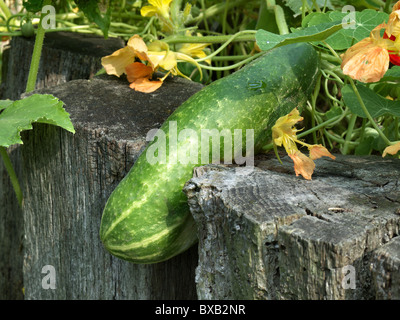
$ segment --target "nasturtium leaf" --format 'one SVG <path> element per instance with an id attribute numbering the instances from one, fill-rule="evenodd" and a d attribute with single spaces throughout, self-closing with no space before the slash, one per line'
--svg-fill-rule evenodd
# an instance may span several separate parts
<path id="1" fill-rule="evenodd" d="M 392 115 L 400 118 L 400 101 L 396 101 L 387 99 L 381 96 L 366 86 L 361 84 L 357 84 L 357 89 L 361 97 L 366 108 L 372 117 L 375 118 L 384 115 Z M 360 104 L 354 91 L 350 85 L 345 85 L 342 89 L 343 100 L 348 107 L 351 111 L 353 113 L 363 118 L 367 117 L 362 108 Z"/>
<path id="2" fill-rule="evenodd" d="M 393 66 L 386 72 L 384 76 L 381 80 L 382 82 L 387 81 L 393 81 L 400 82 L 400 66 Z"/>
<path id="3" fill-rule="evenodd" d="M 347 1 L 347 4 L 350 4 L 354 6 L 359 9 L 372 9 L 379 10 L 382 6 L 382 2 L 379 0 L 353 0 L 351 1 Z"/>
<path id="4" fill-rule="evenodd" d="M 313 12 L 309 14 L 302 20 L 302 28 L 305 28 L 310 26 L 317 25 L 323 23 L 324 23 L 332 21 L 327 17 L 326 13 L 318 12 Z"/>
<path id="5" fill-rule="evenodd" d="M 342 23 L 335 21 L 337 22 L 332 22 L 324 23 L 312 26 L 302 29 L 296 31 L 288 34 L 280 35 L 276 34 L 263 30 L 258 30 L 256 34 L 256 38 L 257 44 L 261 50 L 269 50 L 273 48 L 289 44 L 301 42 L 316 42 L 321 41 L 326 39 L 334 33 L 338 31 L 342 28 Z"/>
<path id="6" fill-rule="evenodd" d="M 14 144 L 23 144 L 19 133 L 24 130 L 28 130 L 32 129 L 32 123 L 45 123 L 58 126 L 74 134 L 75 130 L 68 114 L 63 107 L 63 102 L 51 95 L 34 94 L 23 99 L 15 101 L 4 109 L 0 114 L 0 146 L 7 147 Z"/>
<path id="7" fill-rule="evenodd" d="M 335 33 L 325 40 L 334 50 L 345 50 L 354 44 L 369 36 L 371 31 L 380 24 L 388 21 L 388 14 L 384 12 L 380 12 L 372 9 L 367 9 L 360 12 L 354 12 L 355 20 L 354 25 L 350 25 Z M 307 25 L 311 26 L 318 22 L 319 24 L 322 19 L 322 15 L 325 15 L 327 21 L 339 21 L 345 25 L 347 23 L 351 21 L 350 13 L 344 13 L 337 11 L 332 11 L 324 14 L 320 14 L 313 17 L 308 21 Z"/>
<path id="8" fill-rule="evenodd" d="M 332 10 L 334 9 L 330 0 L 306 0 L 309 9 L 315 9 L 315 6 L 313 2 L 320 8 L 327 8 Z M 300 15 L 302 12 L 302 8 L 303 2 L 300 0 L 285 0 L 285 5 L 289 7 L 294 13 L 295 16 Z"/>
<path id="9" fill-rule="evenodd" d="M 0 111 L 6 108 L 12 104 L 14 102 L 11 100 L 0 100 Z"/>
<path id="10" fill-rule="evenodd" d="M 110 26 L 111 20 L 111 0 L 108 3 L 108 9 L 106 13 L 102 13 L 99 8 L 99 0 L 75 0 L 75 2 L 78 7 L 84 14 L 90 22 L 94 22 L 101 29 L 106 39 L 108 36 L 108 31 Z"/>
<path id="11" fill-rule="evenodd" d="M 31 12 L 35 13 L 42 10 L 43 4 L 43 0 L 24 0 L 23 3 L 24 8 L 29 12 Z"/>

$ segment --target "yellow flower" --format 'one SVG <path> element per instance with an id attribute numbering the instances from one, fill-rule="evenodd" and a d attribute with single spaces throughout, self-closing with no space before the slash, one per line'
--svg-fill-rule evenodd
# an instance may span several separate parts
<path id="1" fill-rule="evenodd" d="M 171 19 L 170 16 L 170 4 L 173 0 L 149 0 L 150 6 L 145 6 L 141 8 L 141 15 L 144 17 L 148 17 L 157 16 L 160 20 L 162 23 L 162 30 L 168 33 L 172 32 L 174 28 L 174 24 Z"/>
<path id="2" fill-rule="evenodd" d="M 281 146 L 283 145 L 288 154 L 296 153 L 297 149 L 296 143 L 297 139 L 296 132 L 300 130 L 295 129 L 294 126 L 297 122 L 304 120 L 300 115 L 298 109 L 293 109 L 289 114 L 279 118 L 276 122 L 272 129 L 272 135 L 273 141 L 276 146 Z"/>
<path id="3" fill-rule="evenodd" d="M 394 155 L 398 153 L 400 150 L 400 142 L 396 143 L 395 144 L 390 146 L 386 148 L 385 149 L 383 153 L 382 157 L 384 157 L 388 154 Z"/>
<path id="4" fill-rule="evenodd" d="M 384 75 L 388 69 L 389 65 L 389 51 L 396 51 L 393 40 L 385 39 L 380 35 L 381 29 L 387 28 L 385 24 L 381 24 L 373 29 L 370 34 L 370 37 L 364 39 L 349 48 L 343 56 L 342 54 L 342 62 L 341 67 L 345 75 L 349 75 L 353 79 L 366 83 L 379 81 Z"/>
<path id="5" fill-rule="evenodd" d="M 198 58 L 201 59 L 206 57 L 207 55 L 204 50 L 207 49 L 205 48 L 211 44 L 207 43 L 184 43 L 180 47 L 179 46 L 177 51 L 185 54 L 194 58 Z M 207 59 L 205 63 L 211 64 L 211 59 Z M 187 30 L 186 35 L 187 36 L 191 36 L 190 32 L 188 31 Z M 201 37 L 201 34 L 197 34 L 197 37 Z"/>
<path id="6" fill-rule="evenodd" d="M 178 52 L 170 51 L 167 43 L 157 40 L 149 44 L 148 49 L 149 49 L 148 54 L 150 62 L 151 61 L 155 68 L 159 67 L 168 72 L 163 79 L 171 73 L 173 75 L 179 75 L 186 78 L 190 80 L 188 77 L 180 72 L 177 66 L 178 62 L 184 61 L 189 62 L 197 66 L 197 67 L 202 75 L 201 66 L 190 56 L 182 52 Z"/>
<path id="7" fill-rule="evenodd" d="M 394 36 L 397 38 L 400 33 L 400 10 L 394 10 L 389 16 L 388 24 L 386 30 L 386 34 L 387 34 L 389 38 L 393 35 Z"/>
<path id="8" fill-rule="evenodd" d="M 108 74 L 113 75 L 120 76 L 125 73 L 125 67 L 134 62 L 136 57 L 142 60 L 148 60 L 147 51 L 147 47 L 145 43 L 139 35 L 133 35 L 128 41 L 127 46 L 114 52 L 113 54 L 106 56 L 101 59 L 101 63 Z"/>
<path id="9" fill-rule="evenodd" d="M 400 1 L 399 1 L 393 6 L 392 11 L 393 12 L 399 10 L 400 10 Z"/>
<path id="10" fill-rule="evenodd" d="M 173 0 L 149 0 L 150 6 L 145 6 L 141 8 L 141 15 L 145 17 L 150 17 L 156 15 L 157 15 L 165 19 L 169 19 L 170 4 Z"/>
<path id="11" fill-rule="evenodd" d="M 190 56 L 181 52 L 176 52 L 170 51 L 167 43 L 158 40 L 151 43 L 147 46 L 140 36 L 135 35 L 128 40 L 127 46 L 114 52 L 113 54 L 103 57 L 101 61 L 104 68 L 108 74 L 113 75 L 120 76 L 125 73 L 132 89 L 147 93 L 155 91 L 161 86 L 163 81 L 169 74 L 182 76 L 189 79 L 189 78 L 180 72 L 177 66 L 178 62 L 185 61 L 192 63 L 197 66 L 201 73 L 201 69 L 198 63 Z M 155 81 L 151 80 L 152 76 L 159 68 L 167 72 L 163 78 Z"/>
<path id="12" fill-rule="evenodd" d="M 311 180 L 311 177 L 315 168 L 315 163 L 312 161 L 323 156 L 326 156 L 335 159 L 335 158 L 326 148 L 321 145 L 310 145 L 298 140 L 296 132 L 300 131 L 294 127 L 295 124 L 303 119 L 300 115 L 296 107 L 289 114 L 279 118 L 272 128 L 272 135 L 274 146 L 283 146 L 285 149 L 289 157 L 293 160 L 296 176 L 301 175 L 307 180 Z M 297 143 L 307 147 L 310 152 L 310 157 L 306 156 L 298 150 Z"/>

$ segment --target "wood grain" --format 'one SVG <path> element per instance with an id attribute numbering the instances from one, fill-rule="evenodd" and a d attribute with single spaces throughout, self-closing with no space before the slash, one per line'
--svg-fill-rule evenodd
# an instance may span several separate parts
<path id="1" fill-rule="evenodd" d="M 295 176 L 292 163 L 286 157 L 283 166 L 275 159 L 258 160 L 254 171 L 244 167 L 207 166 L 198 169 L 196 175 L 185 187 L 193 215 L 198 225 L 199 243 L 199 264 L 196 273 L 198 295 L 200 299 L 371 299 L 378 298 L 378 287 L 383 285 L 376 270 L 373 276 L 370 265 L 376 255 L 375 250 L 384 250 L 399 235 L 400 217 L 397 213 L 400 207 L 400 161 L 373 157 L 338 156 L 335 161 L 323 159 L 317 160 L 317 168 L 311 182 Z M 397 253 L 389 256 L 385 250 L 381 256 L 380 274 L 388 272 L 395 280 L 399 271 L 395 269 Z M 348 265 L 354 267 L 354 289 L 343 283 Z M 391 282 L 389 291 L 398 293 L 399 283 Z"/>

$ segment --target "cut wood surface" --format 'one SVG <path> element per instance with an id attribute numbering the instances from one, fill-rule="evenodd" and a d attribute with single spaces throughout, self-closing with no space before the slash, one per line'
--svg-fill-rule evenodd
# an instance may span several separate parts
<path id="1" fill-rule="evenodd" d="M 198 225 L 199 245 L 199 265 L 196 272 L 197 292 L 200 299 L 399 299 L 398 239 L 400 224 L 400 161 L 373 156 L 367 157 L 343 156 L 338 155 L 336 160 L 322 158 L 316 161 L 317 166 L 311 182 L 295 176 L 292 162 L 286 157 L 282 166 L 275 158 L 258 158 L 256 168 L 211 165 L 195 169 L 195 177 L 187 183 L 184 190 L 188 196 L 191 211 Z"/>
<path id="2" fill-rule="evenodd" d="M 102 212 L 108 197 L 136 160 L 146 144 L 146 134 L 151 129 L 158 128 L 173 111 L 177 107 L 194 93 L 201 89 L 202 85 L 179 78 L 167 79 L 163 86 L 153 94 L 146 94 L 133 91 L 126 80 L 105 75 L 91 80 L 76 80 L 54 87 L 39 90 L 35 93 L 50 93 L 64 101 L 66 110 L 70 113 L 76 132 L 72 134 L 53 126 L 45 125 L 35 125 L 34 130 L 25 132 L 23 139 L 22 158 L 24 177 L 24 223 L 25 227 L 24 258 L 24 283 L 26 299 L 196 299 L 194 272 L 197 262 L 197 247 L 163 263 L 151 265 L 137 265 L 114 257 L 104 249 L 99 237 L 99 231 Z M 46 266 L 53 266 L 55 273 L 56 289 L 43 289 L 42 282 L 46 275 Z"/>
<path id="3" fill-rule="evenodd" d="M 101 68 L 100 57 L 109 54 L 125 45 L 122 40 L 114 38 L 105 39 L 99 36 L 84 34 L 60 32 L 46 33 L 36 87 L 41 88 L 57 85 L 73 79 L 89 79 Z M 0 299 L 23 299 L 23 277 L 22 272 L 23 250 L 23 219 L 21 210 L 18 205 L 9 177 L 1 160 L 0 162 L 0 241 L 2 245 L 0 251 Z M 1 99 L 17 100 L 25 90 L 34 42 L 34 38 L 14 37 L 2 54 L 2 81 L 0 93 Z M 21 159 L 19 144 L 7 149 L 20 183 L 22 182 Z"/>

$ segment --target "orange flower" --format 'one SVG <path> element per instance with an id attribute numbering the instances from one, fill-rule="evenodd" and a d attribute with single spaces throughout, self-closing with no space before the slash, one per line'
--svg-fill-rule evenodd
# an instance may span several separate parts
<path id="1" fill-rule="evenodd" d="M 130 88 L 134 89 L 141 92 L 148 93 L 154 92 L 156 90 L 162 85 L 163 81 L 150 81 L 149 79 L 152 77 L 154 70 L 151 66 L 144 65 L 143 63 L 138 62 L 134 62 L 126 67 L 127 78 L 130 83 Z"/>
<path id="2" fill-rule="evenodd" d="M 372 30 L 369 37 L 362 40 L 351 47 L 342 56 L 342 60 L 341 68 L 345 74 L 356 80 L 367 83 L 379 81 L 385 74 L 389 67 L 389 61 L 396 65 L 400 65 L 400 40 L 396 40 L 400 34 L 400 0 L 394 5 L 387 24 L 382 23 Z M 381 29 L 386 29 L 382 37 L 381 34 Z"/>
<path id="3" fill-rule="evenodd" d="M 393 6 L 392 11 L 392 12 L 398 10 L 400 10 L 400 1 L 399 1 Z"/>
<path id="4" fill-rule="evenodd" d="M 133 35 L 128 41 L 127 46 L 114 52 L 112 55 L 106 56 L 101 59 L 102 64 L 107 73 L 111 75 L 115 75 L 119 77 L 125 73 L 126 66 L 134 62 L 136 57 L 142 60 L 148 60 L 147 51 L 147 47 L 145 43 L 139 35 Z"/>
<path id="5" fill-rule="evenodd" d="M 342 54 L 342 62 L 341 67 L 345 75 L 349 75 L 353 79 L 366 83 L 379 81 L 384 75 L 388 69 L 389 65 L 389 50 L 396 51 L 393 40 L 388 39 L 384 39 L 380 34 L 381 29 L 387 28 L 385 24 L 381 24 L 373 29 L 370 34 L 370 37 L 364 39 L 349 48 L 343 56 Z"/>
<path id="6" fill-rule="evenodd" d="M 102 58 L 102 64 L 107 73 L 111 75 L 115 75 L 119 77 L 123 74 L 126 74 L 131 88 L 141 92 L 149 93 L 155 91 L 161 86 L 163 81 L 169 74 L 182 76 L 190 79 L 180 72 L 177 66 L 177 62 L 184 61 L 189 62 L 197 66 L 202 75 L 200 65 L 190 55 L 180 52 L 176 52 L 170 51 L 167 43 L 158 40 L 154 41 L 147 46 L 140 36 L 135 35 L 129 39 L 126 47 L 118 50 L 112 54 Z M 163 78 L 153 81 L 151 79 L 153 75 L 159 68 L 167 72 Z M 194 56 L 199 56 L 201 51 L 200 46 L 190 52 L 189 48 L 185 47 L 186 51 Z"/>
<path id="7" fill-rule="evenodd" d="M 396 37 L 400 34 L 400 10 L 394 10 L 389 16 L 388 25 L 386 29 L 386 32 L 389 37 L 389 39 L 392 35 Z"/>
<path id="8" fill-rule="evenodd" d="M 311 177 L 315 168 L 315 163 L 312 161 L 323 156 L 326 156 L 335 159 L 335 158 L 326 148 L 321 145 L 310 145 L 299 140 L 296 135 L 297 129 L 293 128 L 295 124 L 303 119 L 300 115 L 298 110 L 295 107 L 289 114 L 279 118 L 272 128 L 272 135 L 274 146 L 283 146 L 285 149 L 289 157 L 293 160 L 296 176 L 301 175 L 307 180 L 311 180 Z M 298 150 L 296 143 L 298 143 L 308 148 L 310 152 L 310 157 L 306 156 Z"/>
<path id="9" fill-rule="evenodd" d="M 398 153 L 400 150 L 400 142 L 398 142 L 386 148 L 385 149 L 383 153 L 382 157 L 384 157 L 388 154 L 394 155 Z"/>
<path id="10" fill-rule="evenodd" d="M 312 146 L 309 146 L 310 153 L 310 157 L 313 161 L 314 160 L 318 159 L 324 156 L 329 157 L 334 160 L 336 159 L 326 148 L 321 145 L 311 145 Z"/>
<path id="11" fill-rule="evenodd" d="M 297 150 L 297 151 L 292 154 L 289 154 L 289 157 L 293 160 L 294 164 L 294 168 L 296 175 L 297 176 L 302 175 L 305 179 L 310 180 L 312 175 L 315 168 L 315 163 L 308 157 L 304 155 L 304 154 Z"/>

